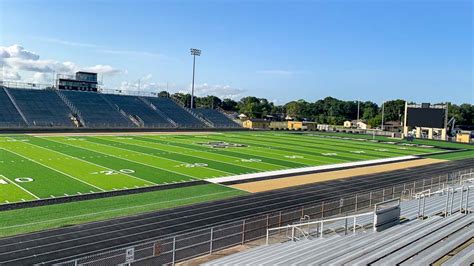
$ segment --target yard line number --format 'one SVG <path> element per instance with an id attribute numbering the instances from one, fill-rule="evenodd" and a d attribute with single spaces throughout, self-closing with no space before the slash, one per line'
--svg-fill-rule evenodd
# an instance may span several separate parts
<path id="1" fill-rule="evenodd" d="M 130 169 L 122 169 L 118 170 L 106 170 L 95 172 L 90 173 L 93 174 L 98 174 L 109 175 L 124 174 L 128 174 L 135 173 L 135 171 Z"/>

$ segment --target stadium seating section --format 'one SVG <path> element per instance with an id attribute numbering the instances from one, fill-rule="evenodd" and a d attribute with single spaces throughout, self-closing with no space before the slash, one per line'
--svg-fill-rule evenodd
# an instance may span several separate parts
<path id="1" fill-rule="evenodd" d="M 192 128 L 198 128 L 207 127 L 204 123 L 185 109 L 177 104 L 169 98 L 154 98 L 148 97 L 147 100 L 154 106 L 159 109 L 167 116 L 174 121 L 177 125 L 181 127 Z"/>
<path id="2" fill-rule="evenodd" d="M 129 96 L 97 93 L 93 92 L 62 91 L 30 89 L 15 89 L 0 86 L 0 128 L 22 128 L 26 127 L 49 128 L 69 128 L 73 127 L 96 128 L 134 128 L 138 127 L 149 128 L 236 128 L 241 127 L 222 113 L 213 109 L 199 109 L 191 110 L 180 105 L 170 98 Z"/>
<path id="3" fill-rule="evenodd" d="M 227 116 L 220 112 L 214 109 L 210 109 L 198 108 L 199 109 L 194 109 L 194 111 L 211 122 L 214 125 L 218 127 L 238 127 L 240 126 L 236 123 L 232 121 L 233 123 L 234 124 L 229 124 L 229 119 Z"/>
<path id="4" fill-rule="evenodd" d="M 143 122 L 142 126 L 149 127 L 172 127 L 172 125 L 166 118 L 162 116 L 157 112 L 149 106 L 144 103 L 139 97 L 129 96 L 124 96 L 108 94 L 104 94 L 103 97 L 107 99 L 115 106 L 120 110 L 123 110 L 130 118 L 130 116 L 137 120 Z"/>
<path id="5" fill-rule="evenodd" d="M 0 126 L 3 127 L 25 127 L 26 125 L 25 121 L 23 119 L 18 111 L 10 99 L 7 93 L 7 90 L 3 88 L 0 88 Z"/>
<path id="6" fill-rule="evenodd" d="M 33 126 L 44 126 L 73 127 L 74 125 L 71 121 L 71 112 L 65 104 L 54 91 L 23 89 L 10 89 L 9 92 L 27 120 L 28 125 Z"/>

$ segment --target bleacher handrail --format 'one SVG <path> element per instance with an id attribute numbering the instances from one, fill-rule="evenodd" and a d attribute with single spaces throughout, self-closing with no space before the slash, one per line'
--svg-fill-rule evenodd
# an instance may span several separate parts
<path id="1" fill-rule="evenodd" d="M 288 229 L 292 231 L 292 240 L 294 240 L 295 231 L 293 230 L 298 230 L 300 226 L 301 227 L 315 225 L 319 226 L 320 237 L 322 238 L 324 233 L 324 223 L 333 222 L 344 220 L 346 221 L 350 219 L 352 219 L 354 224 L 353 229 L 354 233 L 355 232 L 356 226 L 355 226 L 357 218 L 367 216 L 372 216 L 374 215 L 374 211 L 370 211 L 372 212 L 361 213 L 363 214 L 357 214 L 341 217 L 332 218 L 328 219 L 313 221 L 293 224 L 289 224 L 285 226 L 276 227 L 267 229 L 266 238 L 266 242 L 267 246 L 269 244 L 269 240 L 270 232 L 273 231 L 279 231 L 284 229 L 288 230 Z"/>

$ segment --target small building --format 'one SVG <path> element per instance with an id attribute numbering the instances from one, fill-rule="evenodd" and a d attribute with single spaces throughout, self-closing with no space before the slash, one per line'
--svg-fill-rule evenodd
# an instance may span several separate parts
<path id="1" fill-rule="evenodd" d="M 288 121 L 272 121 L 270 124 L 269 128 L 273 130 L 287 130 L 288 128 Z"/>
<path id="2" fill-rule="evenodd" d="M 456 134 L 456 142 L 465 143 L 471 143 L 472 133 L 469 131 L 461 131 Z"/>
<path id="3" fill-rule="evenodd" d="M 304 121 L 272 121 L 270 124 L 270 129 L 277 130 L 316 130 L 317 128 L 317 124 L 316 122 Z"/>
<path id="4" fill-rule="evenodd" d="M 239 114 L 238 117 L 239 119 L 244 120 L 248 118 L 247 115 L 246 115 L 242 113 L 243 114 Z"/>
<path id="5" fill-rule="evenodd" d="M 56 87 L 60 90 L 86 91 L 97 92 L 99 88 L 98 83 L 97 73 L 80 71 L 73 75 L 57 74 Z"/>
<path id="6" fill-rule="evenodd" d="M 268 129 L 270 126 L 270 121 L 262 119 L 258 119 L 252 118 L 254 119 L 249 119 L 244 121 L 243 123 L 243 127 L 245 128 L 254 129 Z"/>
<path id="7" fill-rule="evenodd" d="M 351 120 L 353 121 L 348 120 L 346 121 L 344 121 L 343 126 L 345 128 L 351 128 L 364 129 L 364 130 L 368 128 L 367 123 L 365 121 L 361 120 Z"/>
<path id="8" fill-rule="evenodd" d="M 356 124 L 355 123 L 357 129 L 361 129 L 366 130 L 368 127 L 367 123 L 365 121 L 359 120 L 361 121 L 357 121 Z"/>
<path id="9" fill-rule="evenodd" d="M 324 131 L 329 131 L 331 127 L 330 126 L 329 124 L 317 124 L 317 130 Z"/>
<path id="10" fill-rule="evenodd" d="M 388 121 L 384 123 L 384 130 L 386 131 L 397 132 L 401 132 L 403 129 L 403 127 L 400 121 Z"/>

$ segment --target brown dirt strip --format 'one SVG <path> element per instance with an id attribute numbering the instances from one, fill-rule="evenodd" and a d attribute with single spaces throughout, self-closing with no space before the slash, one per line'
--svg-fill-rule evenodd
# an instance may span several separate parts
<path id="1" fill-rule="evenodd" d="M 397 170 L 403 170 L 408 168 L 445 162 L 445 160 L 435 159 L 421 159 L 417 160 L 379 165 L 354 168 L 350 169 L 319 173 L 302 175 L 282 178 L 272 179 L 260 181 L 244 183 L 232 185 L 230 187 L 254 193 L 290 187 L 325 181 L 352 177 L 371 174 L 375 174 Z"/>

